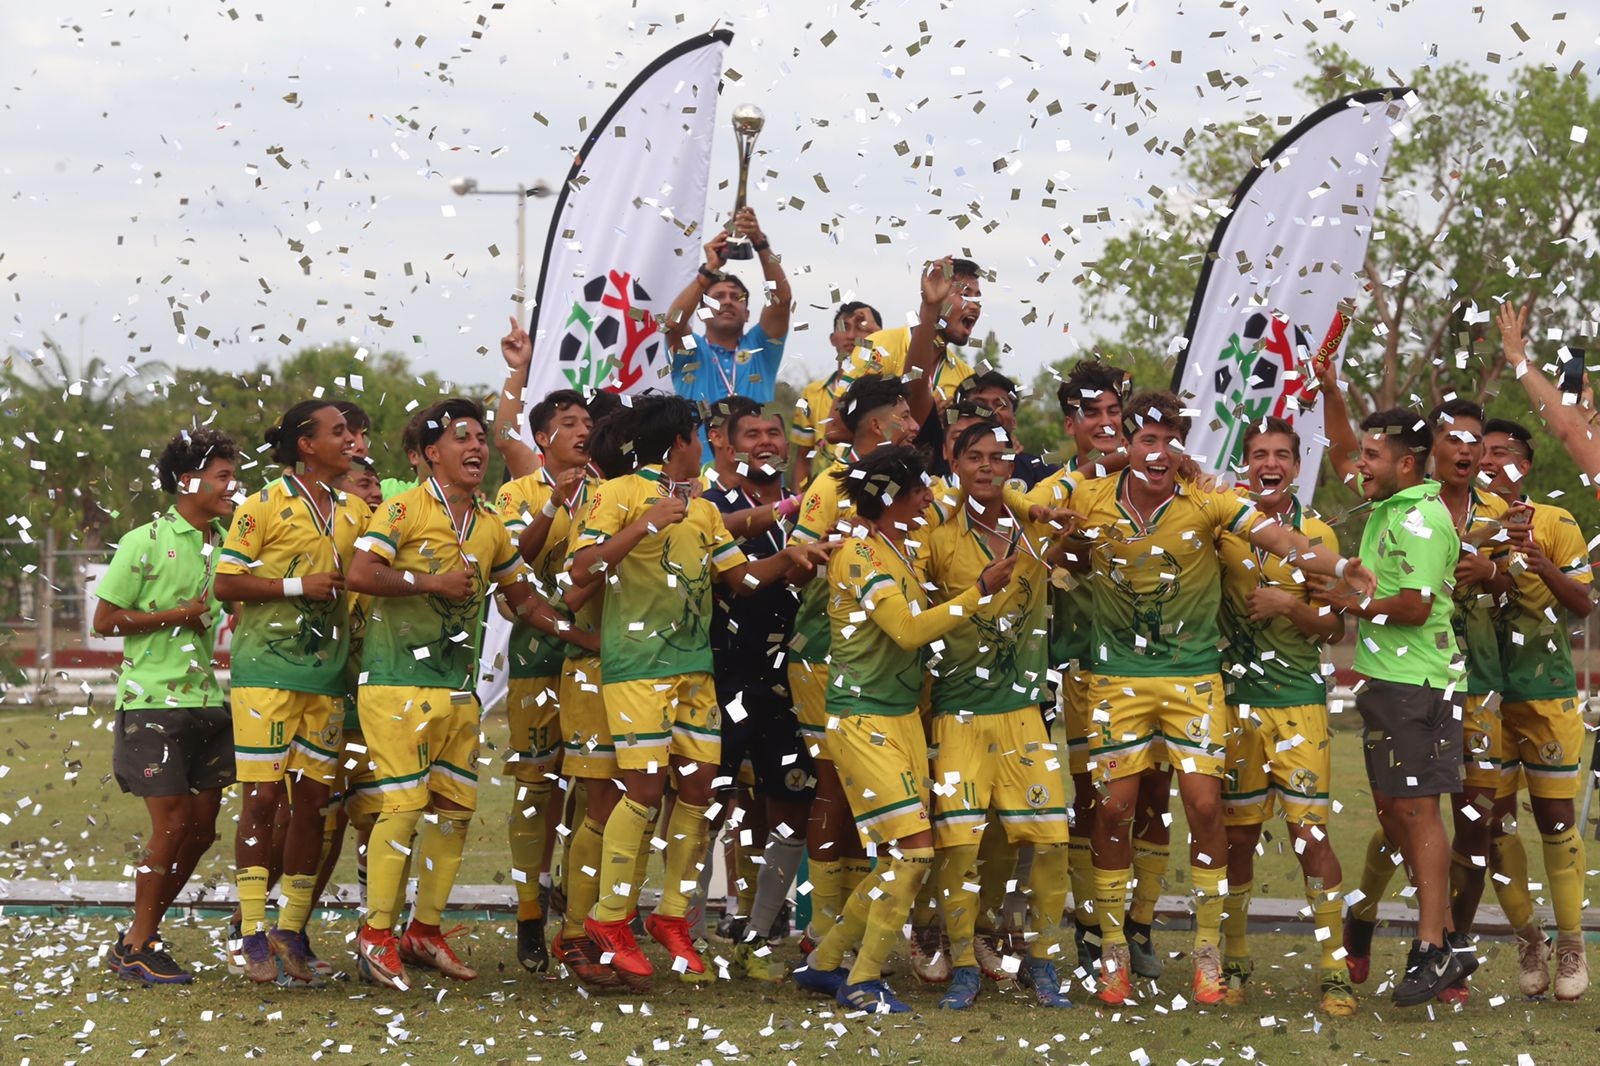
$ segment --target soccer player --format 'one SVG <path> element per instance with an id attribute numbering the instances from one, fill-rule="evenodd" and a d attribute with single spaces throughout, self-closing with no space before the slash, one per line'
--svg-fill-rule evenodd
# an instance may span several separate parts
<path id="1" fill-rule="evenodd" d="M 767 559 L 750 564 L 729 535 L 715 506 L 691 493 L 699 466 L 698 413 L 683 397 L 653 396 L 636 399 L 628 416 L 634 450 L 645 463 L 635 472 L 594 489 L 568 566 L 576 586 L 610 581 L 601 629 L 602 694 L 622 776 L 623 796 L 606 818 L 599 898 L 585 924 L 585 930 L 629 987 L 647 987 L 654 970 L 628 927 L 640 890 L 635 869 L 645 831 L 653 826 L 671 774 L 678 795 L 667 830 L 666 883 L 661 904 L 650 916 L 645 927 L 674 957 L 674 968 L 685 982 L 704 982 L 713 977 L 692 942 L 686 917 L 707 847 L 714 778 L 720 761 L 720 711 L 717 705 L 709 633 L 712 581 L 720 580 L 746 593 L 808 565 L 815 553 L 794 545 Z"/>
<path id="2" fill-rule="evenodd" d="M 774 584 L 746 597 L 734 597 L 721 586 L 714 593 L 715 611 L 711 633 L 718 698 L 723 711 L 721 765 L 717 776 L 734 792 L 742 764 L 748 760 L 753 770 L 756 810 L 749 844 L 740 843 L 740 850 L 760 850 L 761 862 L 754 875 L 754 895 L 733 955 L 733 971 L 764 982 L 783 982 L 789 971 L 768 940 L 805 852 L 805 829 L 815 791 L 813 759 L 801 731 L 787 682 L 787 652 L 799 603 L 794 590 Z M 790 458 L 782 420 L 750 405 L 729 411 L 725 427 L 727 456 L 733 460 L 731 473 L 708 495 L 732 530 L 736 515 L 765 513 L 776 518 L 786 501 L 799 502 L 783 490 L 782 477 Z M 768 558 L 787 547 L 788 528 L 774 520 L 757 532 L 747 532 L 739 544 L 748 559 Z"/>
<path id="3" fill-rule="evenodd" d="M 920 279 L 921 299 L 916 327 L 889 328 L 870 335 L 859 343 L 840 380 L 845 387 L 865 374 L 878 374 L 888 378 L 911 377 L 925 381 L 931 391 L 928 407 L 913 396 L 912 413 L 920 427 L 930 414 L 953 403 L 957 386 L 972 375 L 972 368 L 953 350 L 969 343 L 981 313 L 981 269 L 970 260 L 947 257 L 926 264 Z"/>
<path id="4" fill-rule="evenodd" d="M 978 881 L 979 843 L 992 806 L 1009 841 L 1034 847 L 1028 882 L 1030 925 L 1027 957 L 1019 976 L 1045 1007 L 1067 1007 L 1053 960 L 1061 953 L 1057 935 L 1068 889 L 1068 821 L 1056 749 L 1038 707 L 1049 689 L 1048 600 L 1052 529 L 1013 512 L 1003 501 L 1004 485 L 1013 472 L 1011 437 L 998 420 L 969 425 L 954 441 L 954 468 L 962 492 L 960 513 L 928 532 L 919 563 L 937 601 L 954 600 L 964 594 L 996 559 L 1011 558 L 1014 568 L 1008 584 L 972 615 L 972 625 L 952 629 L 935 667 L 932 687 L 935 877 L 951 948 L 953 973 L 941 1007 L 965 1010 L 974 1004 L 982 984 L 975 947 L 980 905 Z"/>
<path id="5" fill-rule="evenodd" d="M 214 840 L 223 789 L 235 781 L 231 719 L 214 670 L 215 625 L 222 612 L 212 586 L 216 554 L 234 507 L 236 448 L 229 438 L 211 429 L 183 430 L 166 445 L 156 464 L 162 490 L 175 497 L 172 507 L 154 521 L 125 533 L 96 589 L 95 633 L 124 640 L 124 658 L 119 671 L 112 767 L 122 791 L 143 798 L 152 826 L 135 877 L 134 914 L 130 927 L 112 944 L 107 962 L 118 975 L 154 984 L 189 983 L 193 977 L 172 958 L 158 932 L 163 917 Z"/>
<path id="6" fill-rule="evenodd" d="M 477 973 L 455 955 L 438 926 L 460 866 L 465 838 L 477 801 L 478 706 L 473 694 L 483 607 L 491 584 L 499 587 L 518 620 L 540 620 L 549 632 L 557 632 L 558 617 L 522 577 L 522 563 L 492 505 L 479 494 L 489 454 L 482 409 L 471 400 L 447 399 L 427 409 L 419 442 L 430 475 L 425 483 L 388 501 L 368 525 L 349 568 L 351 589 L 372 597 L 363 647 L 364 678 L 359 695 L 360 719 L 384 802 L 369 842 L 367 914 L 356 942 L 364 975 L 382 986 L 407 988 L 406 964 L 425 966 L 454 979 L 471 980 Z M 416 906 L 404 937 L 395 937 L 393 906 L 414 836 L 418 886 Z"/>
<path id="7" fill-rule="evenodd" d="M 849 301 L 841 304 L 836 312 L 829 340 L 836 353 L 837 364 L 830 374 L 807 385 L 801 392 L 794 409 L 789 436 L 795 458 L 791 468 L 791 484 L 797 492 L 803 492 L 807 483 L 831 466 L 835 458 L 835 451 L 827 445 L 825 427 L 832 417 L 835 401 L 845 388 L 841 379 L 856 344 L 864 338 L 883 329 L 881 314 L 870 305 L 860 301 Z"/>
<path id="8" fill-rule="evenodd" d="M 1295 566 L 1253 547 L 1242 535 L 1229 531 L 1218 544 L 1223 566 L 1222 630 L 1226 643 L 1223 655 L 1229 706 L 1236 716 L 1226 742 L 1227 773 L 1222 794 L 1228 849 L 1228 891 L 1222 927 L 1223 972 L 1229 1006 L 1243 1005 L 1252 968 L 1247 938 L 1256 849 L 1275 804 L 1280 806 L 1305 880 L 1305 893 L 1321 945 L 1320 1008 L 1329 1016 L 1348 1017 L 1357 1007 L 1346 966 L 1334 956 L 1342 943 L 1342 870 L 1329 840 L 1331 747 L 1320 645 L 1340 639 L 1344 630 L 1342 615 L 1316 600 L 1313 588 Z M 1338 552 L 1335 531 L 1296 500 L 1295 488 L 1300 472 L 1301 439 L 1291 424 L 1269 415 L 1246 429 L 1241 447 L 1248 487 L 1257 512 L 1303 534 L 1313 544 Z"/>
<path id="9" fill-rule="evenodd" d="M 238 949 L 247 979 L 261 984 L 277 980 L 279 962 L 287 978 L 300 984 L 315 983 L 314 958 L 304 930 L 309 917 L 324 838 L 324 816 L 338 772 L 346 691 L 345 671 L 351 629 L 343 578 L 357 538 L 371 513 L 365 503 L 330 487 L 349 470 L 356 438 L 337 405 L 313 399 L 296 404 L 265 434 L 272 458 L 285 473 L 239 505 L 215 569 L 216 597 L 241 604 L 232 649 L 232 715 L 238 780 L 245 785 L 235 847 L 242 939 Z M 266 911 L 274 813 L 287 780 L 292 774 L 290 817 L 282 854 L 284 902 L 276 928 L 267 930 Z"/>
<path id="10" fill-rule="evenodd" d="M 1462 788 L 1463 728 L 1454 696 L 1462 672 L 1451 622 L 1452 602 L 1446 594 L 1459 561 L 1460 540 L 1449 511 L 1439 499 L 1437 483 L 1424 478 L 1424 465 L 1432 446 L 1433 429 L 1415 412 L 1395 409 L 1376 412 L 1363 420 L 1360 454 L 1356 466 L 1364 496 L 1372 505 L 1362 539 L 1361 557 L 1372 562 L 1378 583 L 1375 597 L 1336 589 L 1323 594 L 1334 606 L 1359 618 L 1355 671 L 1364 677 L 1355 700 L 1366 731 L 1364 750 L 1367 773 L 1381 827 L 1402 853 L 1417 891 L 1419 930 L 1408 955 L 1405 974 L 1395 985 L 1393 1000 L 1399 1006 L 1415 1006 L 1433 999 L 1470 972 L 1471 949 L 1453 950 L 1446 937 L 1449 927 L 1450 854 L 1437 800 Z"/>
<path id="11" fill-rule="evenodd" d="M 1223 532 L 1241 532 L 1255 547 L 1295 561 L 1306 572 L 1345 579 L 1370 592 L 1372 574 L 1278 522 L 1262 519 L 1246 501 L 1178 479 L 1180 451 L 1190 423 L 1172 394 L 1145 391 L 1128 402 L 1124 422 L 1129 448 L 1128 468 L 1118 476 L 1087 481 L 1071 489 L 1070 504 L 1081 513 L 1086 544 L 1071 555 L 1070 566 L 1090 574 L 1095 672 L 1091 770 L 1103 790 L 1093 834 L 1097 913 L 1100 919 L 1102 947 L 1098 998 L 1115 1006 L 1133 998 L 1123 920 L 1132 853 L 1128 831 L 1156 739 L 1179 770 L 1178 785 L 1191 833 L 1190 879 L 1195 899 L 1195 999 L 1204 1006 L 1220 1003 L 1225 995 L 1218 944 L 1225 897 L 1226 834 L 1220 810 L 1226 716 L 1220 673 L 1220 566 L 1214 543 Z"/>
<path id="12" fill-rule="evenodd" d="M 516 622 L 510 634 L 507 709 L 511 743 L 511 769 L 516 788 L 509 823 L 509 844 L 518 901 L 517 950 L 519 963 L 532 972 L 544 973 L 550 965 L 545 939 L 545 912 L 550 892 L 550 812 L 561 763 L 562 743 L 558 697 L 567 642 L 549 637 L 527 622 Z M 587 443 L 592 423 L 581 394 L 566 389 L 553 391 L 531 409 L 530 421 L 543 463 L 533 472 L 509 481 L 497 494 L 497 511 L 518 546 L 538 593 L 551 602 L 563 595 L 557 579 L 564 573 L 574 502 L 584 492 L 588 474 Z"/>
<path id="13" fill-rule="evenodd" d="M 931 868 L 934 856 L 925 783 L 929 775 L 928 747 L 917 705 L 922 694 L 924 647 L 970 621 L 981 602 L 1005 589 L 1017 561 L 1013 555 L 989 562 L 972 585 L 939 606 L 929 606 L 915 561 L 920 526 L 933 500 L 922 460 L 912 448 L 878 447 L 835 475 L 866 528 L 844 541 L 829 565 L 829 617 L 834 636 L 826 708 L 838 725 L 830 731 L 829 748 L 862 840 L 878 847 L 878 864 L 853 890 L 840 917 L 794 978 L 802 988 L 833 994 L 841 1005 L 857 1010 L 900 1014 L 909 1010 L 882 979 L 882 967 Z M 842 966 L 844 953 L 855 947 L 858 955 L 848 973 Z"/>
<path id="14" fill-rule="evenodd" d="M 1583 752 L 1588 743 L 1572 658 L 1570 630 L 1593 610 L 1587 537 L 1568 511 L 1547 502 L 1531 502 L 1521 490 L 1534 462 L 1533 434 L 1513 421 L 1491 420 L 1485 425 L 1483 470 L 1491 490 L 1511 506 L 1506 518 L 1521 565 L 1512 567 L 1514 587 L 1498 620 L 1506 673 L 1499 755 L 1502 777 L 1492 821 L 1497 833 L 1494 849 L 1497 892 L 1519 939 L 1519 985 L 1524 995 L 1541 996 L 1550 990 L 1550 943 L 1533 919 L 1526 856 L 1514 829 L 1518 775 L 1525 778 L 1541 840 L 1557 931 L 1554 994 L 1561 1001 L 1578 1000 L 1588 988 L 1588 971 L 1581 923 L 1587 851 L 1575 811 Z"/>
<path id="15" fill-rule="evenodd" d="M 972 375 L 957 387 L 956 401 L 968 400 L 1000 423 L 1010 437 L 1016 438 L 1016 409 L 1019 402 L 1018 386 L 1010 378 L 996 370 L 988 370 Z M 1058 465 L 1045 462 L 1041 457 L 1019 449 L 1014 454 L 1013 477 L 1022 482 L 1026 489 L 1031 490 L 1043 480 L 1060 469 Z M 954 437 L 957 431 L 950 429 L 949 436 Z"/>

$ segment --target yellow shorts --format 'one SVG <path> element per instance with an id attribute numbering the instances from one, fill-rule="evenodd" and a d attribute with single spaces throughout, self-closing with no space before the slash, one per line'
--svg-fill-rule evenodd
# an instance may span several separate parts
<path id="1" fill-rule="evenodd" d="M 826 694 L 829 681 L 829 665 L 790 660 L 787 667 L 790 693 L 794 703 L 802 737 L 808 745 L 814 760 L 830 760 L 827 735 L 829 715 L 826 709 Z"/>
<path id="2" fill-rule="evenodd" d="M 618 776 L 617 754 L 608 726 L 605 705 L 601 691 L 601 666 L 598 656 L 586 656 L 567 660 L 560 680 L 559 721 L 563 741 L 562 770 L 568 776 L 585 779 L 612 779 Z"/>
<path id="3" fill-rule="evenodd" d="M 1325 704 L 1277 708 L 1250 707 L 1248 713 L 1236 712 L 1226 740 L 1227 769 L 1222 792 L 1225 825 L 1261 825 L 1271 817 L 1275 800 L 1281 804 L 1286 822 L 1297 825 L 1328 825 L 1330 810 L 1331 745 Z"/>
<path id="4" fill-rule="evenodd" d="M 1492 710 L 1485 706 L 1488 696 L 1463 693 L 1463 718 L 1464 784 L 1469 788 L 1492 790 L 1498 787 L 1501 777 L 1501 749 L 1502 713 L 1499 707 Z"/>
<path id="5" fill-rule="evenodd" d="M 1063 671 L 1060 689 L 1061 704 L 1066 738 L 1069 773 L 1073 776 L 1088 774 L 1091 730 L 1091 705 L 1090 694 L 1093 682 L 1093 674 L 1073 671 Z"/>
<path id="6" fill-rule="evenodd" d="M 343 782 L 341 792 L 346 816 L 352 819 L 375 816 L 382 811 L 382 793 L 377 787 L 377 773 L 362 731 L 358 729 L 344 731 L 344 744 L 340 767 Z"/>
<path id="7" fill-rule="evenodd" d="M 1134 776 L 1154 768 L 1160 760 L 1170 761 L 1178 772 L 1223 777 L 1225 772 L 1226 708 L 1220 674 L 1183 677 L 1126 677 L 1095 675 L 1091 693 L 1090 773 L 1103 782 Z"/>
<path id="8" fill-rule="evenodd" d="M 720 762 L 721 749 L 720 732 L 721 716 L 713 676 L 703 671 L 653 679 L 642 679 L 602 685 L 608 725 L 616 747 L 618 766 L 624 770 L 665 771 L 671 756 L 689 762 L 716 767 Z"/>
<path id="9" fill-rule="evenodd" d="M 476 810 L 478 787 L 476 770 L 479 744 L 479 705 L 470 693 L 455 693 L 447 689 L 367 685 L 360 688 L 358 706 L 362 729 L 376 773 L 375 787 L 382 795 L 382 811 L 395 813 L 426 809 L 435 794 L 470 810 Z"/>
<path id="10" fill-rule="evenodd" d="M 1068 819 L 1059 754 L 1035 705 L 1009 712 L 978 715 L 936 714 L 932 727 L 933 812 L 936 848 L 978 844 L 992 806 L 1011 842 L 1049 844 L 1068 842 Z"/>
<path id="11" fill-rule="evenodd" d="M 1575 799 L 1578 795 L 1586 733 L 1582 716 L 1582 702 L 1576 697 L 1528 701 L 1504 701 L 1501 706 L 1500 760 L 1502 772 L 1499 794 L 1512 795 L 1516 788 L 1516 773 L 1520 768 L 1531 796 L 1548 799 Z"/>
<path id="12" fill-rule="evenodd" d="M 844 715 L 829 736 L 830 749 L 861 838 L 865 844 L 879 844 L 909 837 L 930 829 L 926 782 L 929 776 L 928 748 L 920 716 L 914 712 L 898 716 Z"/>
<path id="13" fill-rule="evenodd" d="M 517 781 L 527 783 L 548 782 L 560 769 L 562 750 L 562 729 L 559 718 L 559 675 L 536 678 L 512 678 L 508 680 L 507 713 L 510 732 L 510 749 L 508 753 L 508 769 Z"/>
<path id="14" fill-rule="evenodd" d="M 257 687 L 234 687 L 231 693 L 232 717 L 237 779 L 242 782 L 273 782 L 298 771 L 310 780 L 332 785 L 337 782 L 346 704 L 343 697 Z"/>

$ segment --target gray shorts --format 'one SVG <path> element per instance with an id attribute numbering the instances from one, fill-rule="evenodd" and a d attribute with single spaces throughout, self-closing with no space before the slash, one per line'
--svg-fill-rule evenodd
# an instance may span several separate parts
<path id="1" fill-rule="evenodd" d="M 1374 792 L 1397 798 L 1434 796 L 1461 792 L 1463 782 L 1463 722 L 1458 702 L 1447 699 L 1444 690 L 1367 678 L 1356 693 L 1356 704 L 1364 725 L 1363 749 L 1369 783 Z"/>
<path id="2" fill-rule="evenodd" d="M 113 753 L 113 772 L 123 792 L 142 797 L 166 797 L 224 788 L 236 782 L 231 713 L 226 707 L 123 710 L 117 713 Z"/>

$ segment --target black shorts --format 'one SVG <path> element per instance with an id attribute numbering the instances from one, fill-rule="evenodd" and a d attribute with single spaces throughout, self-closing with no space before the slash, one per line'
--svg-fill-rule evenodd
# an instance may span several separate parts
<path id="1" fill-rule="evenodd" d="M 123 710 L 117 713 L 113 753 L 113 772 L 123 792 L 142 797 L 166 797 L 224 788 L 236 782 L 231 713 L 226 707 Z"/>
<path id="2" fill-rule="evenodd" d="M 1369 679 L 1362 682 L 1356 693 L 1356 705 L 1364 724 L 1363 748 L 1369 783 L 1374 791 L 1396 798 L 1423 797 L 1459 793 L 1463 784 L 1463 720 L 1459 703 L 1447 698 L 1443 689 Z"/>
<path id="3" fill-rule="evenodd" d="M 743 762 L 750 760 L 755 778 L 754 793 L 771 799 L 809 804 L 815 793 L 815 773 L 813 757 L 801 733 L 796 712 L 786 692 L 775 691 L 772 685 L 753 685 L 746 687 L 718 684 L 718 696 L 722 708 L 721 761 L 717 777 L 734 785 Z M 736 705 L 743 714 L 729 709 Z"/>

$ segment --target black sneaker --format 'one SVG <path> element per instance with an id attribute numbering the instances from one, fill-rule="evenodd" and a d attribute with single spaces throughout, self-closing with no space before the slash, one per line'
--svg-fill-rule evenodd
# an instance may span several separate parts
<path id="1" fill-rule="evenodd" d="M 546 919 L 542 916 L 534 919 L 521 919 L 517 921 L 517 958 L 520 965 L 531 973 L 543 974 L 548 972 L 550 967 L 550 957 L 545 937 Z"/>
<path id="2" fill-rule="evenodd" d="M 1076 949 L 1078 967 L 1086 973 L 1095 973 L 1101 957 L 1101 932 L 1098 924 L 1090 925 L 1074 921 L 1074 938 Z"/>
<path id="3" fill-rule="evenodd" d="M 181 968 L 166 951 L 163 943 L 157 938 L 151 938 L 142 948 L 134 949 L 119 941 L 120 955 L 114 947 L 111 966 L 122 977 L 143 981 L 148 984 L 185 984 L 193 982 L 193 975 Z"/>
<path id="4" fill-rule="evenodd" d="M 792 911 L 792 902 L 786 898 L 782 904 L 772 926 L 767 933 L 766 939 L 770 941 L 787 939 L 791 933 Z"/>
<path id="5" fill-rule="evenodd" d="M 1461 979 L 1465 980 L 1473 974 L 1479 966 L 1479 960 L 1476 954 L 1473 939 L 1468 933 L 1452 932 L 1446 935 L 1446 947 L 1458 960 L 1462 968 Z"/>
<path id="6" fill-rule="evenodd" d="M 1456 952 L 1414 940 L 1408 956 L 1404 977 L 1395 987 L 1391 1001 L 1397 1006 L 1405 1007 L 1421 1005 L 1437 998 L 1439 994 L 1463 977 L 1463 965 Z"/>

